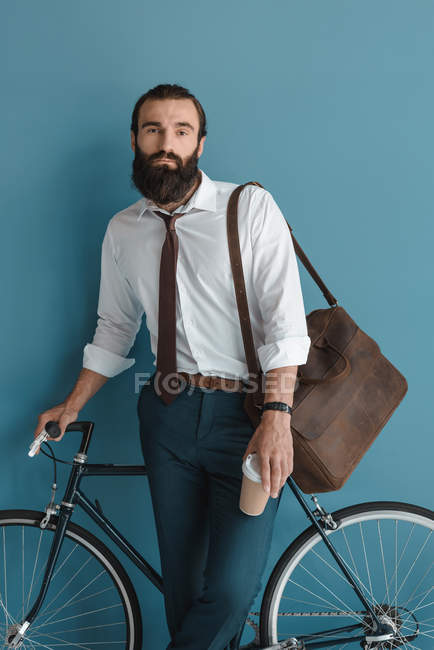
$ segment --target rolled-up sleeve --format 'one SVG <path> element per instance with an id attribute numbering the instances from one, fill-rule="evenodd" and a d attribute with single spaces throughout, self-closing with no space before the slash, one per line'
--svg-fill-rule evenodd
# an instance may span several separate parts
<path id="1" fill-rule="evenodd" d="M 259 362 L 264 374 L 272 369 L 286 366 L 301 365 L 306 363 L 311 342 L 308 332 L 297 261 L 291 234 L 285 219 L 271 194 L 267 190 L 262 190 L 252 227 L 253 281 L 263 323 L 265 344 L 257 348 Z"/>
<path id="2" fill-rule="evenodd" d="M 143 308 L 126 277 L 122 273 L 115 258 L 113 242 L 109 223 L 103 240 L 101 258 L 101 274 L 98 307 L 98 319 L 93 341 L 85 346 L 83 354 L 83 367 L 94 371 L 108 377 L 113 377 L 134 365 L 135 359 L 126 358 L 135 340 L 137 333 L 140 328 L 143 314 Z"/>

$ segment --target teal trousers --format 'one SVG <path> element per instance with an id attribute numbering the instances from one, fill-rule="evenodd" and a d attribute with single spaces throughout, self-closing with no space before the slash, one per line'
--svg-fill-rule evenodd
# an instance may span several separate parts
<path id="1" fill-rule="evenodd" d="M 262 578 L 270 548 L 274 522 L 282 492 L 274 499 L 270 497 L 263 513 L 258 516 L 246 515 L 238 508 L 242 477 L 242 459 L 254 429 L 243 409 L 244 393 L 228 392 L 187 385 L 170 405 L 165 405 L 155 391 L 153 376 L 149 383 L 143 386 L 137 403 L 143 456 L 147 468 L 161 561 L 166 618 L 171 640 L 166 650 L 238 650 L 248 612 L 262 587 Z"/>

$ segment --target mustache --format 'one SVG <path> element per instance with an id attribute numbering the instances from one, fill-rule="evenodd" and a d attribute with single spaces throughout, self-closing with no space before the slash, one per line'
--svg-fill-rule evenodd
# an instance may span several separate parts
<path id="1" fill-rule="evenodd" d="M 167 159 L 174 160 L 178 165 L 182 165 L 182 161 L 176 156 L 172 154 L 167 154 L 161 153 L 163 154 L 154 154 L 149 156 L 148 160 L 149 162 L 153 162 L 154 160 Z"/>

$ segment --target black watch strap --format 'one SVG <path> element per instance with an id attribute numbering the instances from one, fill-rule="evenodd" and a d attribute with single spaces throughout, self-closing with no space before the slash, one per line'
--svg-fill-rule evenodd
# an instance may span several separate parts
<path id="1" fill-rule="evenodd" d="M 291 406 L 286 403 L 278 401 L 271 401 L 270 402 L 266 402 L 263 406 L 262 411 L 269 410 L 275 410 L 284 411 L 290 414 L 292 414 L 292 410 Z"/>

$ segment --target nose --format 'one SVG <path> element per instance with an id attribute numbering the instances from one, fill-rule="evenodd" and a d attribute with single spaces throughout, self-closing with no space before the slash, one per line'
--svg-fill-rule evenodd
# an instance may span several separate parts
<path id="1" fill-rule="evenodd" d="M 172 155 L 174 152 L 174 137 L 172 133 L 167 130 L 161 133 L 160 138 L 159 145 L 160 143 L 160 149 L 165 152 L 165 154 L 171 153 Z"/>

